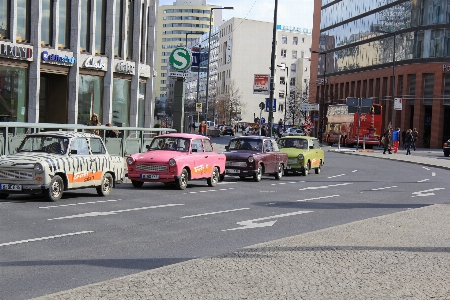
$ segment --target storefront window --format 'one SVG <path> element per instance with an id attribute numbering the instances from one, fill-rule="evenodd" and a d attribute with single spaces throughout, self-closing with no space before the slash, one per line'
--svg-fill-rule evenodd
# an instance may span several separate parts
<path id="1" fill-rule="evenodd" d="M 113 126 L 125 127 L 129 126 L 129 118 L 130 96 L 130 90 L 131 82 L 127 80 L 121 79 L 114 79 L 113 84 L 112 114 L 112 122 Z"/>
<path id="2" fill-rule="evenodd" d="M 30 23 L 30 18 L 31 8 L 30 6 L 31 0 L 17 0 L 17 26 L 16 41 L 19 42 L 29 42 L 30 40 L 30 30 L 31 32 Z"/>
<path id="3" fill-rule="evenodd" d="M 103 77 L 98 76 L 84 75 L 80 74 L 80 81 L 78 93 L 78 124 L 87 124 L 89 121 L 93 113 L 96 113 L 100 122 L 102 121 L 103 93 Z"/>
<path id="4" fill-rule="evenodd" d="M 70 11 L 71 13 L 70 6 L 70 0 L 60 0 L 59 3 L 59 27 L 58 44 L 58 48 L 62 48 L 67 49 L 70 47 Z"/>
<path id="5" fill-rule="evenodd" d="M 53 1 L 51 0 L 42 0 L 42 12 L 41 33 L 41 45 L 46 46 L 51 46 L 52 44 L 53 14 L 53 6 L 52 8 Z"/>
<path id="6" fill-rule="evenodd" d="M 138 127 L 144 127 L 145 121 L 145 101 L 146 87 L 146 83 L 144 82 L 140 82 L 139 84 L 139 88 L 138 107 Z"/>
<path id="7" fill-rule="evenodd" d="M 9 34 L 10 26 L 9 27 L 10 21 L 10 1 L 8 0 L 0 0 L 0 39 L 7 39 L 9 38 Z"/>
<path id="8" fill-rule="evenodd" d="M 26 101 L 27 97 L 27 69 L 23 68 L 17 68 L 4 66 L 0 66 L 0 122 L 25 122 L 27 119 L 27 113 L 26 109 L 27 105 Z"/>
<path id="9" fill-rule="evenodd" d="M 90 25 L 91 15 L 91 4 L 90 6 L 91 1 L 87 0 L 81 0 L 81 14 L 80 43 L 80 47 L 81 51 L 88 52 L 90 52 L 90 33 L 91 29 Z"/>
<path id="10" fill-rule="evenodd" d="M 95 53 L 98 54 L 105 54 L 105 38 L 106 16 L 106 1 L 104 0 L 97 0 L 95 1 L 96 9 L 96 17 L 95 40 Z"/>

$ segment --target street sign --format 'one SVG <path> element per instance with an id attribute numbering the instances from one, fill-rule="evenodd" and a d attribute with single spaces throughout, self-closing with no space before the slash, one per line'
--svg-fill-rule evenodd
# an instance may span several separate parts
<path id="1" fill-rule="evenodd" d="M 402 110 L 402 105 L 403 99 L 401 98 L 395 98 L 394 101 L 394 110 Z"/>
<path id="2" fill-rule="evenodd" d="M 269 112 L 270 104 L 270 98 L 266 98 L 266 104 L 265 106 L 266 112 Z M 273 102 L 272 112 L 276 112 L 276 100 L 274 97 Z"/>
<path id="3" fill-rule="evenodd" d="M 265 109 L 265 105 L 264 102 L 260 102 L 259 106 L 260 110 L 264 110 Z"/>
<path id="4" fill-rule="evenodd" d="M 308 103 L 304 103 L 300 105 L 300 109 L 303 111 L 319 111 L 319 104 L 312 104 Z"/>
<path id="5" fill-rule="evenodd" d="M 348 97 L 346 99 L 346 105 L 349 106 L 358 106 L 358 98 Z"/>
<path id="6" fill-rule="evenodd" d="M 169 57 L 169 63 L 172 68 L 177 71 L 184 71 L 190 68 L 190 67 L 192 63 L 192 57 L 191 52 L 187 49 L 183 47 L 176 47 L 171 53 Z"/>
<path id="7" fill-rule="evenodd" d="M 189 75 L 189 73 L 179 72 L 169 72 L 168 75 L 168 77 L 180 77 L 187 78 Z"/>
<path id="8" fill-rule="evenodd" d="M 261 124 L 265 124 L 266 121 L 264 117 L 262 117 L 260 121 L 261 121 Z"/>
<path id="9" fill-rule="evenodd" d="M 202 103 L 196 103 L 196 112 L 202 112 Z"/>
<path id="10" fill-rule="evenodd" d="M 371 98 L 360 98 L 361 102 L 360 106 L 363 107 L 372 107 L 373 105 L 373 99 Z"/>

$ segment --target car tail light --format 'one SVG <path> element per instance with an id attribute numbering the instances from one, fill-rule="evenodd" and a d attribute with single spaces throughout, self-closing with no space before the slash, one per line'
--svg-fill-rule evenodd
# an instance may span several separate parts
<path id="1" fill-rule="evenodd" d="M 447 147 L 448 145 L 448 143 L 444 143 L 444 147 Z"/>

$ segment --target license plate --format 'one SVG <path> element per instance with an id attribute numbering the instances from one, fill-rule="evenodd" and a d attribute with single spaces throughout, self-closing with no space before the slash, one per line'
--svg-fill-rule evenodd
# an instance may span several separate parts
<path id="1" fill-rule="evenodd" d="M 159 175 L 155 174 L 141 174 L 141 178 L 146 179 L 159 179 Z"/>
<path id="2" fill-rule="evenodd" d="M 240 170 L 236 169 L 226 169 L 226 173 L 235 174 L 240 173 Z"/>
<path id="3" fill-rule="evenodd" d="M 296 159 L 288 159 L 288 163 L 291 164 L 297 164 L 298 160 Z"/>
<path id="4" fill-rule="evenodd" d="M 22 186 L 21 185 L 9 184 L 0 184 L 0 189 L 3 190 L 20 191 L 22 190 Z"/>

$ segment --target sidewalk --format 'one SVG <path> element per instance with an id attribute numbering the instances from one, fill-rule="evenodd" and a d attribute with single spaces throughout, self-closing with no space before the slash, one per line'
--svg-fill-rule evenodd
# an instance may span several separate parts
<path id="1" fill-rule="evenodd" d="M 430 206 L 364 220 L 248 247 L 240 251 L 216 257 L 196 259 L 70 290 L 39 298 L 37 299 L 405 299 L 450 299 L 450 221 L 450 204 Z M 435 167 L 450 168 L 450 161 L 398 154 L 384 155 L 380 152 L 353 152 L 352 155 L 362 155 L 417 163 Z"/>

